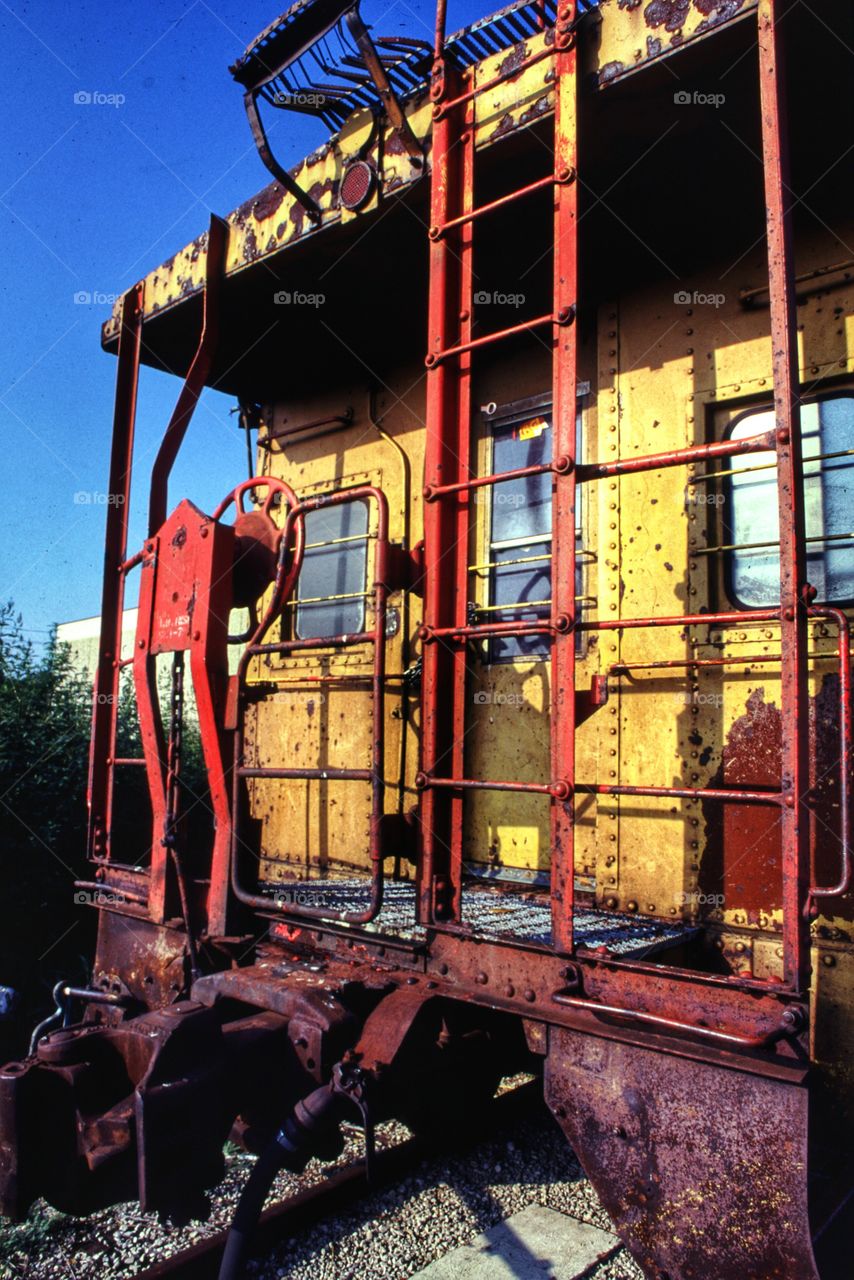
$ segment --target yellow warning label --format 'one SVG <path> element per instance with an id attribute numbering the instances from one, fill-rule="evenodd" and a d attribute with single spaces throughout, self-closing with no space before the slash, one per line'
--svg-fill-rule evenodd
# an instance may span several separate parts
<path id="1" fill-rule="evenodd" d="M 518 428 L 517 437 L 520 440 L 526 440 L 538 437 L 547 429 L 549 424 L 545 418 L 535 418 L 523 424 Z"/>

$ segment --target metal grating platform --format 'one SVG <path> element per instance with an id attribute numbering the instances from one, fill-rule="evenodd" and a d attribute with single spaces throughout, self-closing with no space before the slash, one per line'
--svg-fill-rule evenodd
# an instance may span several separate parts
<path id="1" fill-rule="evenodd" d="M 551 943 L 550 905 L 547 894 L 505 892 L 490 886 L 466 884 L 463 895 L 463 924 L 479 936 L 516 939 L 547 945 Z M 680 922 L 671 923 L 607 911 L 580 907 L 574 915 L 576 946 L 588 949 L 606 948 L 612 954 L 624 956 L 645 956 L 687 940 L 697 934 L 698 929 Z M 295 907 L 327 908 L 331 911 L 355 911 L 367 905 L 366 881 L 349 879 L 302 880 L 264 886 L 273 904 L 281 908 Z M 415 923 L 415 886 L 413 882 L 386 882 L 383 907 L 378 919 L 362 928 L 415 941 L 425 935 L 425 929 Z"/>

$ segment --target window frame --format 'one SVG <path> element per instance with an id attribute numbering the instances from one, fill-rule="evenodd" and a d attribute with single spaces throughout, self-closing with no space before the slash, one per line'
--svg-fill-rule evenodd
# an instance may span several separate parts
<path id="1" fill-rule="evenodd" d="M 299 574 L 293 599 L 290 630 L 292 639 L 309 641 L 338 640 L 343 635 L 364 633 L 367 623 L 369 560 L 369 547 L 373 537 L 370 505 L 362 499 L 354 499 L 349 503 L 338 504 L 337 510 L 342 511 L 352 506 L 360 506 L 365 512 L 364 534 L 344 535 L 345 541 L 333 538 L 313 543 L 308 540 L 308 522 L 313 516 L 328 515 L 335 507 L 321 507 L 306 513 L 307 539 L 305 551 L 320 551 L 324 548 L 343 547 L 345 556 L 347 548 L 360 544 L 363 550 L 362 590 L 352 593 L 341 593 L 348 598 L 335 600 L 334 596 L 317 598 L 312 596 L 303 601 L 300 594 L 303 588 L 303 569 Z M 307 635 L 300 631 L 300 615 L 304 609 L 320 611 L 324 607 L 334 609 L 339 605 L 344 608 L 356 604 L 360 606 L 359 625 L 349 630 Z"/>
<path id="2" fill-rule="evenodd" d="M 549 391 L 498 405 L 491 403 L 482 407 L 481 420 L 486 439 L 485 460 L 486 474 L 495 475 L 495 434 L 540 415 L 548 418 L 548 430 L 553 432 L 553 394 Z M 551 568 L 554 531 L 551 517 L 553 512 L 553 494 L 549 498 L 550 516 L 550 532 L 497 540 L 493 540 L 494 500 L 498 483 L 487 486 L 490 496 L 484 518 L 481 545 L 485 562 L 491 565 L 496 553 L 515 548 L 542 546 L 548 550 L 549 602 L 551 598 Z M 502 637 L 488 637 L 484 645 L 486 665 L 493 666 L 544 662 L 550 660 L 551 646 L 544 635 L 541 642 L 542 648 L 532 654 L 516 653 L 496 655 L 496 642 Z M 579 381 L 577 385 L 576 408 L 576 450 L 580 458 L 584 440 L 584 412 L 586 400 L 590 393 L 590 383 Z M 575 518 L 577 550 L 582 550 L 578 543 L 583 540 L 584 519 L 587 505 L 580 488 L 577 493 Z M 494 609 L 496 568 L 489 568 L 482 588 L 485 606 Z M 583 650 L 585 633 L 577 631 L 576 643 L 579 653 Z M 539 607 L 546 620 L 551 616 L 551 603 Z M 579 572 L 583 581 L 586 577 L 584 562 L 579 561 Z M 514 612 L 517 617 L 526 611 L 520 608 Z M 508 603 L 508 612 L 514 606 Z M 529 608 L 532 613 L 535 608 L 533 604 Z M 494 612 L 485 617 L 495 617 Z"/>
<path id="3" fill-rule="evenodd" d="M 732 550 L 722 552 L 719 576 L 726 600 L 739 609 L 748 613 L 775 606 L 768 603 L 747 603 L 737 594 L 734 581 L 736 560 L 739 552 Z M 720 518 L 715 522 L 717 526 L 717 542 L 721 545 L 726 545 L 732 535 L 734 541 L 734 523 L 732 517 L 734 506 L 734 482 L 737 476 L 729 475 L 722 478 L 721 490 L 724 500 L 720 507 Z M 729 441 L 739 425 L 752 416 L 774 411 L 774 401 L 764 398 L 743 408 L 725 423 L 722 439 Z M 854 404 L 854 386 L 849 383 L 803 398 L 801 406 L 818 405 L 837 399 L 850 399 Z M 827 604 L 834 607 L 847 608 L 854 606 L 854 595 L 842 597 L 817 597 L 816 603 Z M 854 513 L 852 515 L 852 533 L 854 533 Z M 854 453 L 850 464 L 854 469 Z M 852 551 L 854 551 L 854 537 L 852 537 Z M 775 553 L 779 561 L 779 547 Z M 822 469 L 821 464 L 817 474 L 821 475 Z M 823 450 L 819 441 L 819 454 Z M 773 467 L 768 470 L 773 475 Z"/>

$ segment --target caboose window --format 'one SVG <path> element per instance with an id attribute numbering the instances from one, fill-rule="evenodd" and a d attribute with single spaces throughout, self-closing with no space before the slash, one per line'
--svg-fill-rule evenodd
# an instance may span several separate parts
<path id="1" fill-rule="evenodd" d="M 805 526 L 807 541 L 807 575 L 821 601 L 831 602 L 854 600 L 854 393 L 835 394 L 801 406 Z M 732 459 L 724 517 L 723 541 L 732 549 L 727 552 L 728 594 L 743 607 L 766 607 L 779 601 L 779 536 L 776 471 L 772 453 L 743 455 Z M 737 419 L 730 431 L 731 438 L 742 438 L 774 429 L 774 411 L 768 408 L 751 411 Z"/>
<path id="2" fill-rule="evenodd" d="M 490 621 L 535 622 L 549 618 L 551 589 L 551 529 L 552 525 L 551 474 L 547 473 L 504 481 L 489 487 L 491 497 L 489 554 L 490 570 Z M 496 425 L 493 432 L 492 455 L 493 474 L 551 462 L 551 411 L 548 407 Z M 492 641 L 491 661 L 545 658 L 549 651 L 548 638 L 541 636 L 497 637 Z"/>
<path id="3" fill-rule="evenodd" d="M 296 613 L 296 636 L 301 639 L 328 637 L 364 631 L 368 533 L 368 508 L 363 502 L 355 501 L 308 512 L 305 519 L 306 547 L 299 579 Z"/>
<path id="4" fill-rule="evenodd" d="M 489 503 L 487 565 L 473 567 L 488 570 L 488 601 L 481 613 L 482 620 L 528 623 L 549 620 L 551 608 L 552 475 L 546 473 L 509 479 L 480 490 L 480 500 Z M 552 422 L 550 396 L 542 396 L 485 411 L 491 432 L 491 470 L 494 475 L 552 462 Z M 546 635 L 493 637 L 488 648 L 489 662 L 545 659 L 551 649 Z M 588 384 L 579 384 L 579 410 L 577 418 L 576 453 L 581 455 L 581 397 L 589 391 Z M 580 597 L 583 570 L 579 561 L 575 588 Z M 577 512 L 580 524 L 580 493 Z"/>

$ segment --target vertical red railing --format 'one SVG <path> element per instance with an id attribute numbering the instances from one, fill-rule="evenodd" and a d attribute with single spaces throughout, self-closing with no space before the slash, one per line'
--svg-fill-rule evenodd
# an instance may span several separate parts
<path id="1" fill-rule="evenodd" d="M 802 987 L 808 975 L 808 933 L 802 913 L 810 878 L 810 824 L 805 802 L 809 783 L 807 683 L 807 592 L 801 444 L 800 390 L 791 211 L 793 204 L 789 175 L 783 36 L 779 0 L 760 0 L 758 12 L 762 142 L 765 181 L 771 330 L 775 413 L 780 546 L 782 791 L 783 929 L 785 980 Z"/>
<path id="2" fill-rule="evenodd" d="M 576 38 L 571 28 L 575 18 L 576 0 L 560 5 L 555 41 L 554 206 L 553 304 L 554 327 L 553 360 L 553 458 L 569 459 L 570 465 L 553 473 L 552 622 L 550 719 L 552 796 L 551 803 L 551 896 L 553 945 L 560 951 L 571 952 L 573 940 L 575 734 L 576 513 L 577 326 L 575 322 L 578 284 L 577 229 L 578 202 L 577 161 L 577 65 Z"/>
<path id="3" fill-rule="evenodd" d="M 123 614 L 132 464 L 144 307 L 144 283 L 138 283 L 125 294 L 121 304 L 117 376 L 110 465 L 99 647 L 94 692 L 88 787 L 89 813 L 88 854 L 90 858 L 109 858 L 113 795 L 113 783 L 120 675 Z"/>
<path id="4" fill-rule="evenodd" d="M 453 251 L 443 234 L 430 239 L 425 473 L 429 480 L 446 483 L 468 476 L 470 466 L 470 352 L 448 361 L 433 358 L 453 344 L 461 345 L 472 340 L 472 228 L 468 223 L 461 228 Z M 464 647 L 440 643 L 425 645 L 423 663 L 422 767 L 427 774 L 440 772 L 462 777 L 465 724 L 466 659 Z M 425 624 L 436 626 L 451 621 L 464 624 L 467 594 L 468 497 L 455 502 L 425 502 L 425 543 L 427 548 L 425 584 Z M 461 793 L 439 795 L 430 788 L 422 796 L 423 853 L 419 889 L 419 919 L 459 919 L 463 809 Z M 470 102 L 435 120 L 432 143 L 431 226 L 443 227 L 451 215 L 471 210 L 474 165 L 473 108 Z M 437 106 L 452 83 L 440 56 L 436 60 L 431 96 Z"/>

